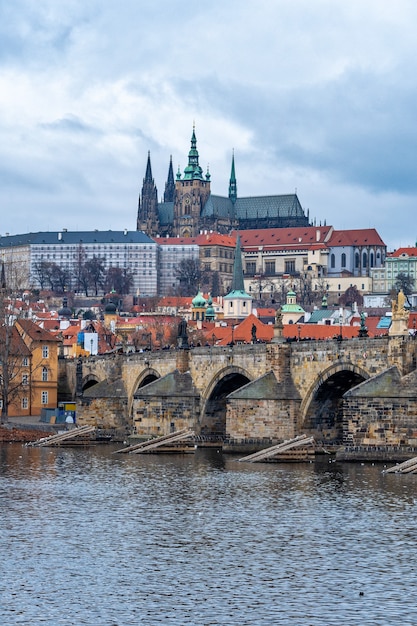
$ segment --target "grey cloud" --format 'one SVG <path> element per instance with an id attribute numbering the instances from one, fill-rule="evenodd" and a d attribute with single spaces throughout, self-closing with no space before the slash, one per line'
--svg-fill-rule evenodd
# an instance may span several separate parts
<path id="1" fill-rule="evenodd" d="M 103 131 L 99 129 L 85 123 L 79 118 L 75 116 L 69 115 L 69 116 L 59 119 L 49 123 L 45 123 L 38 125 L 42 128 L 48 130 L 69 133 L 76 133 L 102 135 Z"/>

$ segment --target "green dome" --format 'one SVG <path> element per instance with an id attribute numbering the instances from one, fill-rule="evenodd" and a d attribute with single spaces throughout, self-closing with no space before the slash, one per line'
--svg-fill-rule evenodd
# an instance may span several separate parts
<path id="1" fill-rule="evenodd" d="M 210 295 L 207 302 L 207 306 L 205 314 L 206 319 L 214 319 L 215 315 L 215 313 L 214 309 L 212 305 L 212 299 Z"/>
<path id="2" fill-rule="evenodd" d="M 197 295 L 193 298 L 192 303 L 193 308 L 201 308 L 206 307 L 207 302 L 200 290 Z"/>

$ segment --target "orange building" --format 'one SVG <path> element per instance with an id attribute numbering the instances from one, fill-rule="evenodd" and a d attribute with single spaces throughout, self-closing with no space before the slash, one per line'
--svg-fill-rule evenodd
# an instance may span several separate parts
<path id="1" fill-rule="evenodd" d="M 29 368 L 27 384 L 22 385 L 17 400 L 10 409 L 9 414 L 21 415 L 40 415 L 42 409 L 57 407 L 58 379 L 58 348 L 60 340 L 49 332 L 41 328 L 31 320 L 22 318 L 16 321 L 15 327 L 29 352 Z"/>

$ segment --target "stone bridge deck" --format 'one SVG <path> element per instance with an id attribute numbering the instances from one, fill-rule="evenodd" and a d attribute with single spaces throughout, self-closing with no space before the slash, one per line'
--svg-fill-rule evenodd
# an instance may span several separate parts
<path id="1" fill-rule="evenodd" d="M 204 347 L 187 350 L 173 350 L 93 357 L 78 362 L 62 361 L 62 381 L 66 382 L 68 395 L 77 400 L 78 420 L 82 423 L 94 423 L 137 432 L 144 435 L 164 434 L 180 428 L 191 427 L 202 435 L 214 435 L 234 439 L 257 438 L 274 441 L 296 435 L 303 431 L 319 432 L 321 438 L 340 439 L 343 419 L 340 414 L 341 398 L 348 390 L 394 366 L 404 376 L 416 368 L 416 342 L 411 337 L 386 337 L 378 338 L 360 338 L 341 341 L 306 341 L 286 343 Z"/>

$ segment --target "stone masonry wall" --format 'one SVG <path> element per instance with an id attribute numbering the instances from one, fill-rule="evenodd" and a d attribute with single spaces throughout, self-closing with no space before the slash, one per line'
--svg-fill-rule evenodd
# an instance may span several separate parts
<path id="1" fill-rule="evenodd" d="M 344 425 L 344 437 L 346 445 L 362 446 L 369 445 L 387 445 L 400 446 L 408 445 L 413 446 L 417 445 L 417 398 L 370 398 L 352 397 L 343 401 Z"/>
<path id="2" fill-rule="evenodd" d="M 296 435 L 295 430 L 295 418 L 298 407 L 297 402 L 275 400 L 231 399 L 227 403 L 226 426 L 226 438 L 235 440 L 258 439 L 268 439 L 274 442 L 292 438 Z"/>

